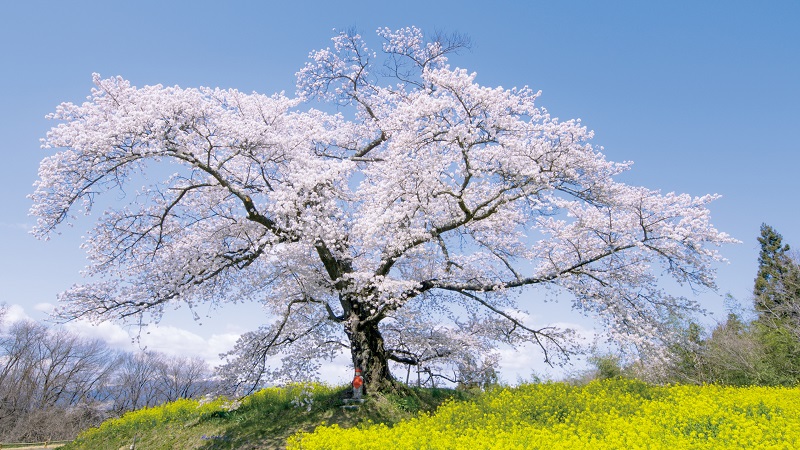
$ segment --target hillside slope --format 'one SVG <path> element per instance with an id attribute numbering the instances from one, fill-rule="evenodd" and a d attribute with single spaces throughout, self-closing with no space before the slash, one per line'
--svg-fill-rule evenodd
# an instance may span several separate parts
<path id="1" fill-rule="evenodd" d="M 364 423 L 379 423 L 390 425 L 415 416 L 419 411 L 432 411 L 447 399 L 465 399 L 474 396 L 468 392 L 442 389 L 411 389 L 404 395 L 370 395 L 358 409 L 343 409 L 344 400 L 349 394 L 347 386 L 334 387 L 318 384 L 299 384 L 278 388 L 268 388 L 235 402 L 220 399 L 208 402 L 184 400 L 128 413 L 122 417 L 104 422 L 100 427 L 85 431 L 72 443 L 65 446 L 61 450 L 109 450 L 128 449 L 134 442 L 137 448 L 152 450 L 159 449 L 235 449 L 254 450 L 285 448 L 287 438 L 298 431 L 310 432 L 320 425 L 333 425 L 348 428 Z"/>

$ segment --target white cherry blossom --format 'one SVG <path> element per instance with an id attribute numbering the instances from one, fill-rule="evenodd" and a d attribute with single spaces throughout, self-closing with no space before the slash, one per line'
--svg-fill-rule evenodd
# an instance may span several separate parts
<path id="1" fill-rule="evenodd" d="M 661 274 L 696 288 L 714 288 L 713 262 L 722 260 L 716 247 L 736 241 L 712 227 L 707 206 L 716 196 L 695 197 L 626 185 L 614 179 L 631 164 L 610 162 L 591 141 L 592 133 L 578 120 L 559 121 L 537 104 L 539 93 L 526 87 L 509 89 L 479 85 L 476 74 L 450 65 L 446 56 L 461 48 L 464 38 L 426 40 L 420 29 L 378 30 L 383 42 L 380 58 L 357 34 L 335 35 L 332 48 L 311 52 L 309 61 L 298 73 L 298 98 L 216 89 L 155 86 L 136 87 L 124 79 L 94 76 L 95 87 L 84 104 L 62 103 L 50 117 L 58 123 L 44 139 L 44 148 L 58 150 L 41 163 L 31 212 L 39 218 L 34 234 L 44 239 L 77 214 L 90 213 L 100 195 L 119 200 L 115 207 L 104 207 L 84 245 L 91 262 L 86 270 L 87 282 L 63 292 L 59 314 L 66 319 L 157 321 L 168 307 L 250 301 L 263 303 L 274 322 L 244 336 L 230 353 L 222 374 L 251 387 L 265 379 L 295 378 L 318 369 L 321 361 L 348 349 L 371 389 L 392 387 L 391 362 L 458 375 L 458 367 L 491 367 L 498 343 L 536 342 L 548 361 L 570 352 L 568 330 L 534 326 L 519 319 L 541 301 L 534 288 L 554 287 L 571 295 L 575 309 L 599 319 L 614 337 L 632 342 L 649 342 L 667 333 L 666 323 L 676 315 L 700 308 L 690 299 L 673 297 L 660 286 Z"/>

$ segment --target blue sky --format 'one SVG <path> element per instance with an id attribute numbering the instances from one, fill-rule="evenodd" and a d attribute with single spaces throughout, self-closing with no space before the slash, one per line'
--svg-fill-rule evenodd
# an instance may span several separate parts
<path id="1" fill-rule="evenodd" d="M 723 294 L 729 293 L 748 305 L 757 263 L 759 225 L 765 221 L 783 234 L 785 242 L 800 249 L 800 213 L 797 196 L 800 191 L 800 1 L 747 2 L 525 1 L 279 2 L 168 2 L 164 0 L 127 2 L 91 1 L 5 2 L 0 13 L 0 100 L 0 130 L 3 160 L 0 166 L 0 301 L 15 306 L 15 314 L 41 319 L 60 291 L 81 280 L 78 273 L 85 264 L 79 238 L 91 222 L 84 221 L 48 242 L 40 242 L 26 233 L 35 220 L 28 216 L 29 199 L 40 159 L 48 154 L 38 143 L 52 124 L 43 118 L 62 101 L 81 102 L 90 92 L 92 71 L 106 76 L 121 75 L 139 86 L 150 84 L 232 87 L 247 92 L 294 92 L 294 73 L 302 66 L 310 50 L 327 46 L 334 29 L 355 28 L 371 41 L 377 27 L 419 26 L 422 30 L 466 33 L 472 39 L 473 49 L 451 59 L 451 64 L 477 72 L 479 84 L 509 87 L 527 85 L 544 93 L 539 103 L 560 119 L 581 118 L 609 159 L 636 162 L 624 181 L 666 191 L 724 195 L 711 206 L 714 225 L 744 242 L 721 250 L 731 263 L 718 268 L 719 293 L 704 293 L 698 298 L 718 316 L 724 315 Z M 241 332 L 258 324 L 258 311 L 245 307 L 216 314 L 201 327 L 192 322 L 186 309 L 169 313 L 158 341 L 161 346 L 208 353 L 221 351 Z M 120 329 L 108 325 L 92 332 L 120 343 L 128 339 Z M 575 322 L 567 308 L 548 311 L 547 321 Z M 506 375 L 526 370 L 527 359 L 517 359 Z"/>

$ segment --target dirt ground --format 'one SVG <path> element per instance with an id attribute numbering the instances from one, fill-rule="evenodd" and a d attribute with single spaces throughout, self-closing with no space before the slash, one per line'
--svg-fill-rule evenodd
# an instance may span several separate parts
<path id="1" fill-rule="evenodd" d="M 64 444 L 56 444 L 52 445 L 48 445 L 47 447 L 41 446 L 18 447 L 8 447 L 8 450 L 49 450 L 61 447 Z M 0 445 L 0 449 L 6 450 L 5 449 L 7 448 Z"/>

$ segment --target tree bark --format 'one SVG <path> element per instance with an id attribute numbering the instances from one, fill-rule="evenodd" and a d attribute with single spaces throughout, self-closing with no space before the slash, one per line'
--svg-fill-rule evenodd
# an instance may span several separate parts
<path id="1" fill-rule="evenodd" d="M 365 384 L 364 393 L 371 391 L 378 392 L 388 392 L 397 389 L 396 383 L 389 369 L 387 353 L 384 346 L 384 341 L 378 326 L 379 322 L 374 320 L 351 320 L 347 330 L 347 334 L 350 341 L 351 355 L 354 367 L 361 369 Z"/>

